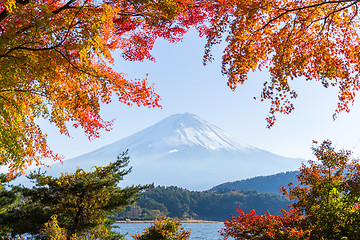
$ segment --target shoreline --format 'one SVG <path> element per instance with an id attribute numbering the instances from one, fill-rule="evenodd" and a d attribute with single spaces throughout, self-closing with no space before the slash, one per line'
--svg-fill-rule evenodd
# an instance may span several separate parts
<path id="1" fill-rule="evenodd" d="M 127 219 L 125 220 L 119 220 L 115 222 L 117 223 L 153 223 L 154 220 L 133 220 Z M 221 223 L 221 221 L 217 221 L 203 220 L 180 220 L 181 223 Z"/>

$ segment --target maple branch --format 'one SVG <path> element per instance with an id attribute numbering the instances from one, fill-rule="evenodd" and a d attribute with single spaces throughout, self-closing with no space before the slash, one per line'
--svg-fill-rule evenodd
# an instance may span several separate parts
<path id="1" fill-rule="evenodd" d="M 53 50 L 60 46 L 65 40 L 64 38 L 61 42 L 54 46 L 42 48 L 35 48 L 27 47 L 23 47 L 23 46 L 31 43 L 24 43 L 19 46 L 10 49 L 5 53 L 0 55 L 0 58 L 5 57 L 6 57 L 12 52 L 18 50 L 38 51 L 42 51 Z"/>
<path id="2" fill-rule="evenodd" d="M 68 2 L 63 6 L 51 12 L 56 15 L 64 10 L 69 9 L 73 9 L 77 7 L 71 7 L 70 5 L 77 0 L 71 0 Z M 9 13 L 7 9 L 5 8 L 0 14 L 0 23 L 4 21 L 9 15 Z M 27 5 L 30 1 L 31 0 L 16 0 L 16 3 L 23 5 Z M 50 5 L 52 4 L 51 2 Z"/>
<path id="3" fill-rule="evenodd" d="M 292 9 L 287 9 L 282 13 L 268 21 L 264 26 L 259 29 L 262 30 L 264 29 L 273 22 L 285 15 L 290 13 L 292 12 L 299 11 L 310 8 L 314 8 L 322 6 L 327 4 L 340 3 L 345 3 L 352 2 L 351 4 L 344 7 L 340 10 L 340 11 L 352 6 L 352 5 L 356 4 L 360 2 L 360 0 L 337 0 L 333 1 L 327 1 L 315 4 L 302 7 L 300 7 Z"/>
<path id="4" fill-rule="evenodd" d="M 308 28 L 314 23 L 318 22 L 323 20 L 322 28 L 318 32 L 317 36 L 321 36 L 319 35 L 324 31 L 326 26 L 329 28 L 330 25 L 332 21 L 333 17 L 335 13 L 340 11 L 344 9 L 349 7 L 348 5 L 340 10 L 335 10 L 339 5 L 341 3 L 339 3 L 332 9 L 334 10 L 325 16 L 321 18 L 319 18 L 310 22 L 310 24 L 308 24 Z M 350 6 L 354 4 L 354 3 L 350 5 Z M 357 6 L 356 3 L 355 6 Z M 329 19 L 330 17 L 330 21 Z"/>
<path id="5" fill-rule="evenodd" d="M 309 26 L 316 22 L 321 21 L 323 20 L 324 22 L 320 31 L 318 31 L 318 37 L 325 29 L 325 27 L 327 27 L 328 35 L 330 30 L 330 28 L 329 30 L 331 24 L 333 21 L 334 14 L 339 12 L 343 10 L 352 6 L 355 6 L 355 10 L 353 15 L 349 21 L 351 23 L 358 13 L 358 4 L 357 6 L 358 1 L 356 1 L 348 5 L 343 7 L 339 9 L 337 9 L 340 3 L 337 4 L 330 13 L 328 13 L 325 17 L 314 20 L 310 22 Z M 347 30 L 349 27 L 348 25 Z"/>
<path id="6" fill-rule="evenodd" d="M 0 92 L 17 92 L 26 93 L 33 94 L 43 97 L 47 98 L 47 96 L 45 92 L 38 92 L 29 90 L 19 89 L 1 89 Z"/>
<path id="7" fill-rule="evenodd" d="M 39 48 L 23 47 L 25 45 L 30 44 L 33 42 L 28 43 L 24 43 L 17 47 L 10 49 L 5 53 L 0 55 L 0 59 L 1 57 L 5 57 L 8 55 L 12 52 L 18 50 L 38 51 L 43 51 L 54 50 L 59 47 L 65 42 L 68 37 L 70 33 L 72 28 L 76 26 L 75 20 L 77 15 L 78 15 L 84 6 L 83 6 L 79 8 L 79 9 L 75 14 L 69 26 L 65 35 L 61 41 L 55 45 L 48 47 L 43 48 Z"/>
<path id="8" fill-rule="evenodd" d="M 86 71 L 77 66 L 72 62 L 71 61 L 68 57 L 63 54 L 65 53 L 63 53 L 59 50 L 57 49 L 53 49 L 62 56 L 73 68 L 77 70 L 90 76 L 95 78 L 99 78 L 101 76 L 94 75 L 89 72 Z"/>
<path id="9" fill-rule="evenodd" d="M 352 21 L 358 14 L 358 6 L 359 5 L 355 4 L 355 10 L 354 14 L 350 20 L 352 23 Z"/>
<path id="10" fill-rule="evenodd" d="M 84 73 L 93 77 L 98 77 L 100 76 L 95 76 L 88 72 L 80 68 L 73 64 L 69 58 L 64 55 L 61 51 L 56 48 L 53 49 L 62 56 L 71 66 L 79 71 L 83 72 Z M 69 27 L 67 32 L 62 41 L 61 44 L 65 41 L 69 34 L 71 30 L 73 24 L 73 28 L 76 24 L 74 24 L 75 20 L 77 14 L 79 14 L 81 10 L 84 6 L 82 6 L 75 15 Z"/>
<path id="11" fill-rule="evenodd" d="M 71 0 L 68 2 L 63 6 L 51 12 L 56 15 L 57 14 L 64 10 L 68 9 L 72 9 L 76 7 L 72 7 L 69 5 L 73 3 L 74 1 L 75 3 L 75 0 Z"/>
<path id="12" fill-rule="evenodd" d="M 0 17 L 0 23 L 2 22 L 8 17 L 9 13 L 7 9 L 5 8 L 2 12 L 1 10 Z M 31 1 L 29 0 L 16 0 L 16 3 L 23 5 L 25 5 L 29 3 Z"/>
<path id="13" fill-rule="evenodd" d="M 120 12 L 122 13 L 118 13 L 118 15 L 126 16 L 141 17 L 145 17 L 145 15 L 141 13 L 131 12 Z"/>
<path id="14" fill-rule="evenodd" d="M 27 42 L 23 43 L 19 46 L 10 49 L 5 53 L 0 55 L 0 58 L 5 57 L 9 57 L 9 54 L 14 51 L 18 50 L 37 51 L 48 51 L 53 50 L 60 54 L 73 68 L 90 76 L 97 78 L 101 77 L 102 76 L 92 74 L 92 73 L 86 71 L 77 66 L 63 53 L 57 48 L 61 47 L 66 40 L 70 34 L 71 30 L 77 25 L 76 21 L 75 23 L 76 17 L 84 6 L 81 6 L 77 12 L 75 14 L 67 30 L 65 36 L 61 39 L 62 40 L 55 45 L 54 45 L 47 47 L 36 48 L 32 47 L 26 47 L 26 45 L 31 44 L 36 44 L 36 42 Z M 67 3 L 67 4 L 60 8 L 56 10 L 56 13 L 59 13 L 64 10 L 70 8 L 69 5 L 76 0 L 72 0 Z M 13 91 L 10 89 L 6 90 L 0 90 L 0 92 L 2 92 Z M 38 44 L 42 44 L 39 41 Z M 20 91 L 22 90 L 18 90 L 16 91 Z"/>
<path id="15" fill-rule="evenodd" d="M 47 4 L 49 6 L 56 2 L 58 0 L 53 0 L 53 1 Z"/>

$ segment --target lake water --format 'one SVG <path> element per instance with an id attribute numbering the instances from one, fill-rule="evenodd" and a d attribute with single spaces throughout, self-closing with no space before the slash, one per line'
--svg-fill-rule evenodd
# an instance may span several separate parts
<path id="1" fill-rule="evenodd" d="M 223 223 L 183 223 L 182 225 L 185 230 L 191 230 L 190 240 L 221 240 L 224 238 L 220 236 L 219 230 L 223 227 Z M 116 223 L 115 225 L 120 227 L 114 230 L 122 234 L 126 234 L 125 239 L 129 240 L 134 239 L 129 234 L 142 233 L 145 228 L 151 225 L 151 223 Z"/>

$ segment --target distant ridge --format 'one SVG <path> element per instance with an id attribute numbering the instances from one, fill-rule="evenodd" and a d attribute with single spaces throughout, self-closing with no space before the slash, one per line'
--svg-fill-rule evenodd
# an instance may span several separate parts
<path id="1" fill-rule="evenodd" d="M 220 192 L 226 190 L 256 190 L 260 192 L 280 193 L 280 187 L 284 186 L 287 187 L 289 183 L 293 183 L 295 186 L 298 185 L 298 181 L 296 177 L 300 172 L 298 171 L 287 171 L 289 172 L 284 172 L 267 176 L 260 176 L 252 178 L 230 182 L 225 183 L 215 186 L 208 191 L 215 192 Z"/>
<path id="2" fill-rule="evenodd" d="M 78 167 L 88 170 L 94 165 L 103 166 L 116 159 L 118 154 L 128 149 L 130 158 L 130 164 L 133 168 L 132 173 L 125 177 L 124 185 L 142 184 L 153 183 L 157 185 L 167 186 L 172 185 L 193 190 L 206 190 L 220 183 L 262 175 L 267 175 L 285 171 L 295 170 L 299 168 L 303 159 L 295 158 L 287 158 L 246 144 L 235 139 L 216 126 L 191 113 L 172 115 L 149 127 L 134 134 L 99 149 L 69 160 L 52 165 L 47 171 L 50 175 L 58 176 L 62 172 L 72 172 Z"/>

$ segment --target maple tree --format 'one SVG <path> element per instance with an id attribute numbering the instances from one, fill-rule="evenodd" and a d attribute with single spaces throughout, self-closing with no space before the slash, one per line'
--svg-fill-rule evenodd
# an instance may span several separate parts
<path id="1" fill-rule="evenodd" d="M 360 64 L 359 51 L 360 47 L 358 10 L 360 1 L 354 0 L 329 1 L 319 0 L 251 0 L 233 1 L 223 1 L 224 5 L 228 10 L 219 13 L 209 30 L 207 36 L 208 41 L 204 59 L 205 63 L 212 60 L 211 47 L 225 39 L 227 44 L 222 59 L 222 73 L 228 76 L 228 84 L 232 90 L 247 80 L 248 73 L 259 69 L 268 68 L 270 75 L 270 79 L 265 79 L 264 86 L 261 96 L 261 100 L 269 100 L 271 104 L 268 119 L 268 127 L 272 127 L 276 119 L 276 113 L 289 114 L 294 108 L 292 100 L 297 97 L 297 93 L 291 86 L 291 81 L 299 78 L 318 81 L 326 88 L 331 86 L 339 88 L 338 105 L 333 117 L 342 111 L 350 111 L 350 105 L 354 102 L 356 94 L 360 88 L 359 76 L 360 70 Z"/>
<path id="2" fill-rule="evenodd" d="M 291 183 L 288 188 L 282 187 L 283 194 L 296 201 L 290 205 L 290 211 L 283 211 L 284 217 L 269 214 L 259 215 L 253 211 L 249 214 L 244 214 L 241 209 L 238 210 L 239 216 L 234 217 L 230 220 L 224 222 L 225 227 L 222 231 L 222 235 L 226 237 L 232 236 L 236 239 L 350 239 L 354 239 L 358 238 L 360 231 L 360 226 L 359 222 L 360 218 L 359 204 L 360 194 L 360 164 L 359 159 L 352 159 L 350 151 L 341 150 L 336 152 L 329 139 L 312 149 L 319 162 L 309 161 L 307 165 L 303 165 L 298 176 L 299 185 L 294 187 Z"/>
<path id="3" fill-rule="evenodd" d="M 264 240 L 277 239 L 305 239 L 307 232 L 302 230 L 298 225 L 302 217 L 300 211 L 293 209 L 289 212 L 283 211 L 284 215 L 283 217 L 271 214 L 267 212 L 263 215 L 256 214 L 255 210 L 251 210 L 250 213 L 244 213 L 240 206 L 237 210 L 238 212 L 238 216 L 232 216 L 231 220 L 224 220 L 224 227 L 220 232 L 223 237 L 227 240 L 230 236 L 236 239 L 260 239 Z"/>
<path id="4" fill-rule="evenodd" d="M 0 0 L 0 164 L 9 166 L 11 176 L 23 170 L 32 163 L 41 164 L 44 158 L 59 160 L 61 156 L 53 152 L 47 144 L 46 137 L 36 120 L 43 117 L 57 127 L 62 134 L 69 135 L 69 125 L 82 128 L 90 139 L 98 137 L 100 129 L 110 130 L 112 121 L 103 120 L 99 113 L 101 103 L 110 103 L 113 95 L 117 96 L 119 101 L 128 105 L 135 104 L 139 106 L 159 107 L 160 98 L 146 79 L 127 79 L 125 74 L 114 71 L 112 53 L 117 49 L 121 49 L 122 56 L 128 60 L 153 60 L 150 52 L 156 39 L 160 37 L 173 42 L 179 41 L 189 27 L 201 22 L 205 15 L 201 13 L 201 8 L 190 0 L 178 1 L 174 0 L 158 1 L 133 1 L 113 0 L 105 1 L 83 0 Z"/>
<path id="5" fill-rule="evenodd" d="M 62 134 L 69 135 L 69 126 L 81 127 L 90 139 L 98 137 L 100 129 L 110 130 L 112 122 L 104 120 L 99 113 L 101 103 L 109 103 L 114 95 L 124 104 L 154 107 L 158 107 L 160 98 L 146 79 L 127 79 L 125 74 L 114 71 L 112 55 L 117 48 L 124 59 L 132 61 L 155 60 L 150 53 L 157 38 L 162 38 L 172 42 L 180 41 L 190 27 L 195 26 L 201 36 L 206 36 L 204 64 L 212 60 L 211 50 L 213 45 L 218 44 L 223 40 L 227 42 L 222 61 L 222 73 L 228 76 L 228 84 L 232 90 L 246 81 L 248 72 L 268 67 L 272 78 L 265 81 L 261 100 L 271 100 L 270 112 L 267 119 L 269 128 L 274 124 L 276 112 L 289 113 L 294 109 L 292 101 L 298 94 L 290 87 L 290 81 L 300 77 L 321 82 L 324 87 L 339 86 L 339 104 L 334 116 L 341 111 L 349 111 L 349 106 L 354 100 L 359 87 L 359 44 L 357 12 L 359 1 L 348 0 L 338 1 L 304 0 L 299 1 L 271 0 L 124 0 L 0 0 L 0 164 L 10 166 L 10 175 L 23 170 L 32 163 L 40 164 L 43 158 L 62 159 L 47 146 L 46 135 L 37 123 L 37 118 L 44 118 L 57 127 Z"/>

